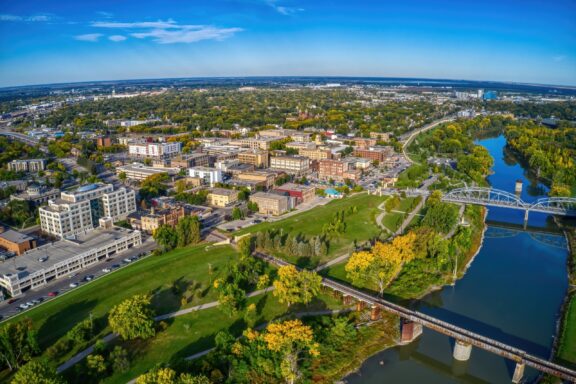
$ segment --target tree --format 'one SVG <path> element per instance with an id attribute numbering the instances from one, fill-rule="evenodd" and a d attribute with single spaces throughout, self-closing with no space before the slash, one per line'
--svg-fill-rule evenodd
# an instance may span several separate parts
<path id="1" fill-rule="evenodd" d="M 124 184 L 127 179 L 127 176 L 125 172 L 120 172 L 118 175 L 119 180 L 123 182 Z"/>
<path id="2" fill-rule="evenodd" d="M 194 215 L 195 216 L 186 216 L 181 219 L 176 226 L 177 240 L 178 247 L 182 247 L 191 244 L 198 244 L 201 240 L 201 225 L 198 217 Z"/>
<path id="3" fill-rule="evenodd" d="M 243 213 L 238 207 L 234 207 L 231 214 L 233 220 L 240 220 L 244 218 L 244 214 Z"/>
<path id="4" fill-rule="evenodd" d="M 112 331 L 119 334 L 124 340 L 130 340 L 138 338 L 145 339 L 155 335 L 154 320 L 154 313 L 150 306 L 151 300 L 150 295 L 135 295 L 112 308 L 110 312 L 108 320 Z"/>
<path id="5" fill-rule="evenodd" d="M 175 248 L 178 244 L 179 238 L 177 233 L 175 229 L 170 226 L 165 224 L 156 229 L 153 236 L 156 241 L 161 248 L 162 252 L 166 252 L 171 250 Z"/>
<path id="6" fill-rule="evenodd" d="M 240 258 L 244 258 L 249 257 L 252 253 L 253 249 L 252 244 L 252 237 L 249 235 L 247 235 L 238 240 L 237 244 L 240 257 Z"/>
<path id="7" fill-rule="evenodd" d="M 33 328 L 32 320 L 26 318 L 20 321 L 6 324 L 0 330 L 0 355 L 8 367 L 11 371 L 18 368 L 24 363 L 30 361 L 33 356 L 39 352 L 39 348 L 36 339 L 36 332 Z"/>
<path id="8" fill-rule="evenodd" d="M 107 365 L 105 360 L 103 356 L 98 354 L 94 355 L 91 354 L 87 356 L 86 362 L 86 366 L 90 372 L 93 376 L 97 377 L 103 374 L 107 371 Z"/>
<path id="9" fill-rule="evenodd" d="M 65 381 L 57 373 L 55 368 L 47 363 L 45 360 L 35 360 L 27 363 L 18 370 L 12 379 L 11 384 L 65 384 Z"/>
<path id="10" fill-rule="evenodd" d="M 429 207 L 422 221 L 422 225 L 432 228 L 442 233 L 448 233 L 456 224 L 458 220 L 458 211 L 453 205 L 441 202 L 437 202 Z"/>
<path id="11" fill-rule="evenodd" d="M 274 352 L 280 353 L 283 357 L 281 365 L 281 372 L 286 381 L 291 384 L 296 382 L 300 378 L 301 374 L 299 370 L 298 363 L 301 354 L 306 351 L 311 355 L 315 357 L 319 355 L 319 344 L 315 343 L 312 328 L 303 324 L 299 319 L 285 321 L 281 323 L 272 323 L 267 326 L 266 332 L 263 337 L 268 349 Z"/>
<path id="12" fill-rule="evenodd" d="M 117 345 L 110 354 L 109 359 L 111 360 L 112 368 L 115 372 L 126 372 L 129 368 L 130 364 L 127 351 L 123 348 Z"/>
<path id="13" fill-rule="evenodd" d="M 219 300 L 219 308 L 226 314 L 230 317 L 232 317 L 237 314 L 239 310 L 243 307 L 245 299 L 245 291 L 240 288 L 236 283 L 220 283 L 220 281 L 217 285 L 220 292 L 218 302 Z"/>
<path id="14" fill-rule="evenodd" d="M 293 265 L 279 267 L 278 274 L 278 278 L 273 283 L 274 289 L 273 294 L 278 297 L 281 303 L 285 303 L 289 306 L 295 303 L 299 303 L 308 304 L 319 293 L 321 286 L 321 277 L 312 271 L 303 270 L 299 273 Z"/>
<path id="15" fill-rule="evenodd" d="M 205 375 L 199 375 L 195 376 L 185 373 L 179 376 L 175 371 L 169 368 L 160 368 L 139 376 L 136 380 L 136 384 L 211 384 L 211 382 Z"/>
<path id="16" fill-rule="evenodd" d="M 249 201 L 247 204 L 247 208 L 252 212 L 257 212 L 259 211 L 259 207 L 257 203 L 255 202 Z"/>
<path id="17" fill-rule="evenodd" d="M 180 179 L 175 182 L 175 189 L 177 194 L 183 193 L 186 189 L 187 185 L 186 186 L 186 182 L 184 179 Z"/>

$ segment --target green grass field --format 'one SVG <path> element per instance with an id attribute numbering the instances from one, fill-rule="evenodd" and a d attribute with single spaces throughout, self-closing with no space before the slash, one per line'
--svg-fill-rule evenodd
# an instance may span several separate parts
<path id="1" fill-rule="evenodd" d="M 565 321 L 557 354 L 557 358 L 563 363 L 576 367 L 576 295 L 572 295 L 571 300 L 566 309 Z"/>
<path id="2" fill-rule="evenodd" d="M 14 321 L 24 317 L 31 318 L 38 332 L 39 347 L 45 349 L 67 333 L 74 325 L 92 315 L 96 319 L 104 317 L 113 306 L 136 294 L 154 292 L 153 302 L 157 313 L 161 314 L 181 309 L 180 295 L 175 295 L 172 291 L 173 282 L 178 281 L 178 285 L 185 286 L 193 281 L 202 285 L 202 294 L 186 305 L 186 307 L 216 300 L 216 295 L 209 283 L 210 278 L 214 279 L 222 272 L 229 261 L 236 257 L 236 252 L 229 246 L 212 247 L 205 251 L 206 244 L 184 248 L 175 250 L 160 256 L 152 256 L 96 280 L 52 301 L 42 305 L 15 318 Z M 208 272 L 208 263 L 212 264 L 213 273 L 211 278 Z"/>
<path id="3" fill-rule="evenodd" d="M 213 347 L 215 335 L 222 330 L 227 330 L 238 337 L 247 326 L 242 319 L 243 313 L 231 318 L 227 316 L 216 307 L 184 315 L 170 320 L 167 328 L 157 334 L 154 338 L 145 341 L 117 342 L 129 351 L 131 358 L 130 370 L 116 374 L 102 380 L 106 383 L 125 383 L 159 364 L 169 364 L 191 355 Z M 333 297 L 323 294 L 317 298 L 306 307 L 301 305 L 291 307 L 289 311 L 285 304 L 280 304 L 273 294 L 269 293 L 248 299 L 247 304 L 255 303 L 259 315 L 256 324 L 263 324 L 281 316 L 287 315 L 298 312 L 342 308 L 342 304 Z M 68 372 L 72 382 L 77 382 L 79 378 L 73 377 L 75 372 Z"/>
<path id="4" fill-rule="evenodd" d="M 358 212 L 346 215 L 346 222 L 347 228 L 345 232 L 331 237 L 328 255 L 322 259 L 316 260 L 314 264 L 323 263 L 345 253 L 350 252 L 353 248 L 354 241 L 363 242 L 380 235 L 381 229 L 376 225 L 375 218 L 380 211 L 376 207 L 387 198 L 362 193 L 345 198 L 333 201 L 327 204 L 274 223 L 265 222 L 239 231 L 234 234 L 238 235 L 262 231 L 283 229 L 285 233 L 301 233 L 308 236 L 320 235 L 324 225 L 332 220 L 336 212 L 340 210 L 345 210 L 352 206 L 357 206 Z M 287 259 L 292 262 L 296 262 L 296 260 Z"/>

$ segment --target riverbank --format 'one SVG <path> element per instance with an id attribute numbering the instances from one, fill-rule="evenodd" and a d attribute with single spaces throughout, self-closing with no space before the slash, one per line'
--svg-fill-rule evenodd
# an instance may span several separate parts
<path id="1" fill-rule="evenodd" d="M 569 286 L 566 298 L 562 309 L 561 318 L 558 334 L 558 342 L 555 349 L 554 358 L 561 363 L 569 366 L 576 367 L 576 228 L 572 228 L 565 225 L 559 220 L 556 220 L 565 233 L 568 244 L 569 251 L 568 264 L 568 270 Z"/>
<path id="2" fill-rule="evenodd" d="M 487 214 L 485 207 L 468 205 L 464 214 L 469 226 L 463 228 L 457 240 L 455 235 L 450 241 L 462 244 L 469 244 L 465 252 L 457 256 L 457 265 L 456 276 L 454 276 L 453 270 L 434 273 L 429 272 L 419 274 L 415 280 L 413 275 L 402 271 L 386 290 L 384 293 L 405 300 L 418 300 L 433 292 L 440 290 L 448 285 L 454 285 L 456 281 L 464 276 L 469 266 L 482 247 L 485 229 L 486 229 L 485 218 Z M 410 280 L 409 284 L 406 280 Z"/>

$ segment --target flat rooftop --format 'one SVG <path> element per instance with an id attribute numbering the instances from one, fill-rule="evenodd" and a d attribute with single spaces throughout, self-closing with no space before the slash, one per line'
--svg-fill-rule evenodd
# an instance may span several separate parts
<path id="1" fill-rule="evenodd" d="M 54 265 L 90 250 L 100 248 L 109 243 L 126 237 L 135 231 L 123 228 L 115 227 L 111 229 L 99 228 L 82 235 L 78 235 L 75 240 L 70 240 L 64 239 L 39 247 L 0 263 L 0 275 L 12 274 L 16 274 L 20 277 L 24 277 L 28 275 L 44 269 L 48 269 Z M 38 260 L 42 258 L 48 258 L 43 263 Z"/>
<path id="2" fill-rule="evenodd" d="M 0 233 L 0 238 L 2 238 L 10 242 L 19 244 L 24 242 L 26 241 L 33 240 L 33 238 L 25 234 L 12 230 L 7 230 L 7 231 Z"/>
<path id="3" fill-rule="evenodd" d="M 315 188 L 313 186 L 297 184 L 293 183 L 286 183 L 282 185 L 275 188 L 278 190 L 291 191 L 298 191 L 302 192 L 304 191 L 308 191 Z"/>

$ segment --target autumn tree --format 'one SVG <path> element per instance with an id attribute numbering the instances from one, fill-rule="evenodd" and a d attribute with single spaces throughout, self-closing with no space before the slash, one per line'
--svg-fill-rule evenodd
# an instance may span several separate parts
<path id="1" fill-rule="evenodd" d="M 136 384 L 211 384 L 210 380 L 205 376 L 201 375 L 195 376 L 186 373 L 179 375 L 173 370 L 169 368 L 160 368 L 139 376 L 136 380 Z"/>
<path id="2" fill-rule="evenodd" d="M 154 314 L 150 304 L 151 300 L 150 295 L 135 295 L 112 308 L 108 318 L 111 329 L 125 340 L 130 340 L 138 338 L 145 339 L 155 335 L 154 320 Z"/>
<path id="3" fill-rule="evenodd" d="M 294 384 L 301 376 L 298 364 L 301 354 L 306 351 L 311 355 L 315 357 L 319 355 L 319 344 L 315 343 L 312 328 L 302 323 L 299 319 L 285 321 L 280 323 L 272 323 L 268 325 L 264 334 L 263 338 L 269 350 L 275 352 L 280 353 L 283 357 L 281 365 L 281 372 L 287 383 Z"/>
<path id="4" fill-rule="evenodd" d="M 55 368 L 49 364 L 44 360 L 33 360 L 24 365 L 17 371 L 10 384 L 65 384 L 65 380 L 58 375 Z"/>
<path id="5" fill-rule="evenodd" d="M 105 360 L 103 356 L 98 354 L 89 354 L 86 359 L 86 366 L 92 376 L 98 377 L 104 374 L 107 370 L 107 365 Z"/>
<path id="6" fill-rule="evenodd" d="M 273 283 L 274 289 L 273 294 L 278 297 L 281 303 L 285 303 L 289 306 L 296 303 L 308 304 L 320 292 L 322 278 L 313 271 L 303 270 L 299 272 L 293 265 L 288 265 L 279 268 L 278 273 L 278 277 Z"/>
<path id="7" fill-rule="evenodd" d="M 0 330 L 0 355 L 8 367 L 10 371 L 17 369 L 23 364 L 31 360 L 33 356 L 40 351 L 36 339 L 36 332 L 30 319 L 27 318 L 20 321 L 6 324 Z"/>

